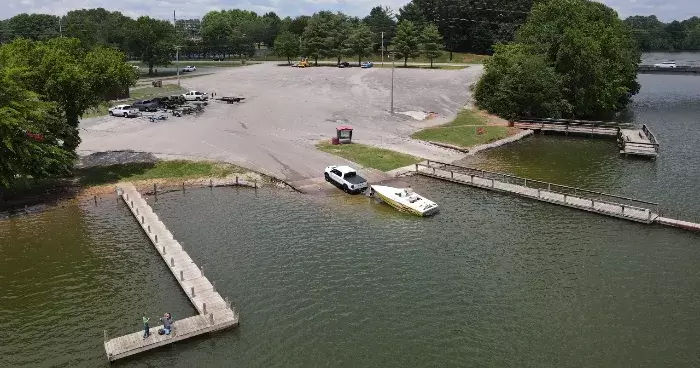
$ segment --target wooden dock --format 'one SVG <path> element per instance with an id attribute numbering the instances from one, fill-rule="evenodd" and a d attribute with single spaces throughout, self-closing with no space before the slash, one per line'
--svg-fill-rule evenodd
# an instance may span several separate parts
<path id="1" fill-rule="evenodd" d="M 658 155 L 659 145 L 654 134 L 650 131 L 646 125 L 642 125 L 642 129 L 621 129 L 618 135 L 618 144 L 620 147 L 620 153 L 630 155 L 645 156 L 654 158 Z"/>
<path id="2" fill-rule="evenodd" d="M 653 223 L 658 216 L 658 203 L 640 200 L 551 183 L 467 167 L 432 161 L 415 165 L 416 173 L 426 176 L 485 189 L 508 193 L 541 201 L 583 210 L 642 223 Z"/>
<path id="3" fill-rule="evenodd" d="M 696 66 L 680 65 L 674 68 L 660 68 L 653 65 L 639 65 L 637 71 L 642 74 L 700 74 L 700 66 Z"/>
<path id="4" fill-rule="evenodd" d="M 580 135 L 593 137 L 616 138 L 622 154 L 640 156 L 654 158 L 658 155 L 659 149 L 659 144 L 654 135 L 645 124 L 640 128 L 632 125 L 614 122 L 562 119 L 521 119 L 513 123 L 514 126 L 521 129 L 528 129 L 537 132 L 549 132 L 568 135 Z"/>
<path id="5" fill-rule="evenodd" d="M 700 231 L 700 223 L 691 222 L 660 216 L 660 207 L 658 203 L 562 185 L 468 167 L 428 160 L 415 165 L 415 172 L 420 175 L 489 190 L 507 193 L 541 201 L 646 224 L 656 223 L 693 231 Z"/>
<path id="6" fill-rule="evenodd" d="M 131 183 L 120 183 L 117 187 L 117 193 L 122 198 L 149 239 L 169 269 L 192 304 L 199 314 L 192 317 L 174 321 L 171 335 L 158 335 L 157 332 L 162 326 L 151 327 L 151 336 L 143 340 L 143 330 L 108 340 L 106 330 L 104 346 L 109 361 L 113 361 L 188 338 L 238 325 L 239 316 L 228 300 L 223 298 L 215 289 L 215 285 L 204 276 L 203 270 L 194 263 L 182 246 L 174 237 Z"/>

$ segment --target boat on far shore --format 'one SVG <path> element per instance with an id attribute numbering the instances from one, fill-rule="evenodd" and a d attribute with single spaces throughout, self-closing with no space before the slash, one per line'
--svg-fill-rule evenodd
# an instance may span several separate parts
<path id="1" fill-rule="evenodd" d="M 420 216 L 431 216 L 438 212 L 439 208 L 436 203 L 416 193 L 410 188 L 397 188 L 388 186 L 376 185 L 372 185 L 370 188 L 370 195 L 375 195 L 391 206 L 402 212 L 408 212 Z"/>

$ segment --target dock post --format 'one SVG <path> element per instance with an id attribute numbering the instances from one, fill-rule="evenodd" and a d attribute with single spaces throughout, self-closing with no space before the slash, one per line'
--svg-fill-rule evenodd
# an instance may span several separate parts
<path id="1" fill-rule="evenodd" d="M 621 205 L 622 213 L 622 215 L 625 215 L 625 206 L 623 205 Z"/>
<path id="2" fill-rule="evenodd" d="M 213 313 L 208 315 L 210 316 L 210 324 L 213 325 L 214 325 L 214 318 Z"/>
<path id="3" fill-rule="evenodd" d="M 131 201 L 131 202 L 131 206 L 133 209 L 134 205 L 133 201 Z"/>
<path id="4" fill-rule="evenodd" d="M 541 198 L 541 192 L 540 188 L 537 188 L 537 197 L 540 198 Z"/>
<path id="5" fill-rule="evenodd" d="M 209 184 L 211 190 L 213 187 L 213 182 L 211 178 L 210 181 L 210 186 Z"/>
<path id="6" fill-rule="evenodd" d="M 546 184 L 548 185 L 548 186 L 547 190 L 551 192 L 551 183 Z"/>
<path id="7" fill-rule="evenodd" d="M 182 188 L 183 194 L 185 191 L 185 184 L 186 183 L 182 182 Z"/>
<path id="8" fill-rule="evenodd" d="M 144 224 L 144 220 L 145 221 L 143 216 L 141 216 L 141 223 Z"/>
<path id="9" fill-rule="evenodd" d="M 184 281 L 184 271 L 182 270 L 180 270 L 180 281 Z"/>
<path id="10" fill-rule="evenodd" d="M 432 167 L 433 175 L 435 175 L 435 167 Z"/>
<path id="11" fill-rule="evenodd" d="M 527 180 L 525 177 L 524 182 L 524 186 L 527 187 Z"/>
<path id="12" fill-rule="evenodd" d="M 474 175 L 472 174 L 470 174 L 470 183 L 472 183 L 473 185 L 474 181 Z"/>
<path id="13" fill-rule="evenodd" d="M 254 180 L 254 188 L 257 189 L 257 180 Z"/>
<path id="14" fill-rule="evenodd" d="M 454 179 L 454 172 L 452 171 L 450 171 L 451 175 L 451 179 Z"/>
<path id="15" fill-rule="evenodd" d="M 239 183 L 239 181 L 238 176 L 235 177 L 235 183 L 237 187 Z"/>
<path id="16" fill-rule="evenodd" d="M 153 184 L 154 190 L 154 194 L 157 198 L 157 184 L 155 183 Z"/>
<path id="17" fill-rule="evenodd" d="M 158 235 L 157 234 L 153 237 L 155 237 L 155 243 L 158 243 Z"/>
<path id="18" fill-rule="evenodd" d="M 495 188 L 495 184 L 494 179 L 491 179 L 491 187 L 494 188 Z"/>
<path id="19" fill-rule="evenodd" d="M 212 290 L 215 291 L 216 291 L 216 281 L 212 281 Z"/>
<path id="20" fill-rule="evenodd" d="M 203 266 L 200 266 L 200 270 L 201 276 L 204 276 L 203 271 Z"/>
<path id="21" fill-rule="evenodd" d="M 595 209 L 595 203 L 594 199 L 591 199 L 591 203 L 592 209 L 596 210 Z"/>
<path id="22" fill-rule="evenodd" d="M 207 303 L 203 302 L 203 314 L 207 315 L 205 314 L 207 314 L 206 304 Z"/>
<path id="23" fill-rule="evenodd" d="M 94 199 L 94 203 L 96 207 L 97 204 L 97 198 L 95 194 Z"/>
<path id="24" fill-rule="evenodd" d="M 106 330 L 103 330 L 104 340 L 105 342 L 108 341 L 108 337 L 107 332 Z"/>
<path id="25" fill-rule="evenodd" d="M 415 171 L 418 172 L 418 165 L 416 162 L 415 167 Z"/>
<path id="26" fill-rule="evenodd" d="M 567 201 L 567 194 L 563 194 L 564 196 L 564 202 L 566 205 Z"/>
<path id="27" fill-rule="evenodd" d="M 174 267 L 175 263 L 174 265 L 174 259 L 175 258 L 171 257 L 171 267 Z"/>
<path id="28" fill-rule="evenodd" d="M 195 291 L 194 287 L 191 287 L 191 295 L 193 299 L 195 296 Z"/>
<path id="29" fill-rule="evenodd" d="M 136 214 L 139 215 L 140 213 L 139 214 L 139 210 L 140 209 L 136 208 Z"/>
<path id="30" fill-rule="evenodd" d="M 647 209 L 648 221 L 651 221 L 651 210 L 649 209 Z"/>
<path id="31" fill-rule="evenodd" d="M 148 232 L 151 233 L 151 228 L 149 224 L 147 227 Z"/>

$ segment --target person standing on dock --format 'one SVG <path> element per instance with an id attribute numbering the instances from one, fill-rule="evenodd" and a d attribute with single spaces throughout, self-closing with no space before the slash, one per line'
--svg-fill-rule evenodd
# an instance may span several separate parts
<path id="1" fill-rule="evenodd" d="M 143 316 L 143 320 L 144 332 L 143 339 L 145 339 L 150 336 L 149 325 L 149 318 L 145 316 Z"/>

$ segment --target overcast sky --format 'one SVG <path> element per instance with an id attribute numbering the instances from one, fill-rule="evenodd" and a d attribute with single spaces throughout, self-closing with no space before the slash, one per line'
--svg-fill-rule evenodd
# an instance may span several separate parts
<path id="1" fill-rule="evenodd" d="M 172 11 L 176 10 L 178 18 L 199 18 L 211 10 L 238 8 L 251 10 L 261 13 L 273 11 L 281 16 L 307 14 L 320 10 L 341 11 L 350 15 L 365 16 L 372 7 L 379 4 L 388 6 L 396 10 L 407 2 L 407 0 L 4 0 L 6 5 L 0 7 L 0 20 L 22 13 L 46 13 L 60 15 L 74 9 L 102 7 L 111 10 L 117 10 L 130 16 L 148 15 L 159 18 L 172 18 Z M 632 15 L 646 15 L 655 14 L 662 20 L 684 19 L 694 16 L 700 16 L 700 0 L 602 0 L 602 2 L 616 9 L 622 18 Z"/>

